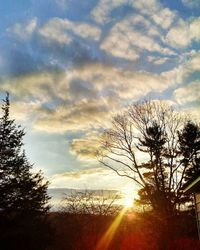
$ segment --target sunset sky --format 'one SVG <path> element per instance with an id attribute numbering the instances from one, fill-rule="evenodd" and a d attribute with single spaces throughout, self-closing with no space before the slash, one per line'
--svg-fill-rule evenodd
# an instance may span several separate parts
<path id="1" fill-rule="evenodd" d="M 9 91 L 11 102 L 11 113 L 18 123 L 26 128 L 25 147 L 30 162 L 34 164 L 34 170 L 42 169 L 46 178 L 50 180 L 50 187 L 59 188 L 115 189 L 128 190 L 135 187 L 128 181 L 115 175 L 112 171 L 102 167 L 94 157 L 94 152 L 98 146 L 97 141 L 98 135 L 109 126 L 112 116 L 130 104 L 146 98 L 165 100 L 199 120 L 200 106 L 200 0 L 71 0 L 9 0 L 5 1 L 0 0 L 0 94 L 1 100 L 5 95 L 5 91 Z"/>

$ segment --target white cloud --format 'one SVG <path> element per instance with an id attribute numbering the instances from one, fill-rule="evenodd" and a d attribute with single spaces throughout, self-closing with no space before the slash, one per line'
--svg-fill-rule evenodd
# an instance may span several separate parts
<path id="1" fill-rule="evenodd" d="M 59 77 L 58 74 L 54 73 L 46 72 L 42 72 L 38 73 L 34 73 L 11 78 L 1 82 L 0 86 L 0 90 L 4 91 L 8 91 L 13 95 L 21 98 L 22 101 L 35 100 L 36 102 L 43 103 L 48 102 L 51 98 L 51 89 L 55 86 L 55 82 L 58 77 Z"/>
<path id="2" fill-rule="evenodd" d="M 200 71 L 200 52 L 196 53 L 191 53 L 190 57 L 191 58 L 171 70 L 163 72 L 161 74 L 166 80 L 171 82 L 171 84 L 179 83 L 183 83 L 187 77 L 196 71 Z"/>
<path id="3" fill-rule="evenodd" d="M 174 83 L 164 77 L 159 75 L 142 72 L 122 71 L 112 67 L 96 64 L 98 65 L 90 65 L 65 72 L 66 76 L 60 79 L 60 81 L 56 81 L 56 86 L 54 94 L 58 96 L 64 100 L 64 104 L 49 112 L 49 110 L 38 110 L 38 118 L 34 125 L 35 129 L 52 133 L 62 133 L 66 131 L 87 131 L 92 129 L 107 128 L 110 121 L 111 114 L 113 114 L 123 107 L 123 102 L 130 100 L 137 100 L 152 91 L 162 91 Z M 80 96 L 79 90 L 77 88 L 77 94 L 74 96 L 74 89 L 70 89 L 69 87 L 73 79 L 80 79 L 83 83 L 87 82 L 91 83 L 90 87 L 93 88 L 92 93 L 96 92 L 96 95 L 91 96 L 85 94 L 84 90 Z"/>
<path id="4" fill-rule="evenodd" d="M 200 41 L 200 18 L 197 18 L 190 22 L 182 21 L 184 20 L 179 20 L 179 21 L 176 25 L 170 29 L 166 36 L 166 42 L 170 44 L 172 46 L 179 48 L 184 48 L 190 45 L 192 41 Z"/>
<path id="5" fill-rule="evenodd" d="M 95 8 L 92 10 L 91 15 L 97 23 L 103 24 L 109 21 L 110 20 L 109 15 L 111 11 L 115 8 L 125 4 L 128 4 L 129 1 L 127 0 L 100 0 Z"/>
<path id="6" fill-rule="evenodd" d="M 61 44 L 69 44 L 72 40 L 73 39 L 72 34 L 78 35 L 78 36 L 86 39 L 90 39 L 98 41 L 100 37 L 101 33 L 101 30 L 96 26 L 90 24 L 78 22 L 73 22 L 67 19 L 55 18 L 53 18 L 48 21 L 44 26 L 39 29 L 39 34 L 48 41 L 49 40 L 60 43 Z"/>
<path id="7" fill-rule="evenodd" d="M 164 29 L 168 29 L 173 23 L 176 18 L 176 14 L 174 12 L 167 8 L 161 8 L 160 10 L 155 12 L 152 16 L 152 20 L 158 25 Z"/>
<path id="8" fill-rule="evenodd" d="M 108 35 L 104 40 L 101 45 L 101 49 L 105 50 L 106 52 L 111 54 L 114 56 L 122 57 L 130 60 L 134 60 L 138 58 L 138 52 L 141 50 L 146 50 L 150 52 L 158 52 L 164 54 L 172 55 L 175 53 L 166 47 L 162 47 L 156 40 L 158 39 L 153 38 L 152 33 L 148 35 L 145 31 L 140 31 L 134 26 L 140 22 L 142 22 L 147 27 L 152 26 L 146 21 L 145 23 L 144 18 L 140 17 L 128 17 L 114 25 L 110 31 Z M 156 28 L 155 27 L 154 32 L 155 35 Z"/>
<path id="9" fill-rule="evenodd" d="M 92 129 L 104 128 L 108 126 L 111 114 L 113 114 L 123 107 L 123 102 L 137 100 L 152 91 L 162 91 L 172 84 L 168 79 L 162 76 L 145 72 L 135 72 L 127 70 L 121 70 L 108 65 L 94 64 L 90 64 L 83 67 L 76 68 L 60 73 L 54 73 L 46 72 L 23 76 L 13 78 L 1 83 L 1 91 L 10 90 L 11 94 L 17 97 L 22 101 L 27 103 L 31 100 L 37 104 L 31 113 L 34 117 L 33 124 L 34 128 L 38 130 L 54 133 L 69 131 L 86 131 Z M 54 103 L 55 97 L 62 100 L 62 104 L 58 104 Z M 48 107 L 49 104 L 55 108 L 44 108 L 43 106 Z M 80 82 L 83 87 L 78 87 Z M 18 108 L 20 112 L 20 106 Z"/>
<path id="10" fill-rule="evenodd" d="M 180 104 L 184 104 L 193 102 L 198 101 L 200 100 L 200 81 L 198 80 L 199 81 L 192 82 L 184 87 L 179 88 L 174 91 L 174 97 L 176 101 Z"/>
<path id="11" fill-rule="evenodd" d="M 110 95 L 115 93 L 117 100 L 120 96 L 120 99 L 133 98 L 138 98 L 146 94 L 150 91 L 154 90 L 161 91 L 171 85 L 170 80 L 166 79 L 162 76 L 146 72 L 137 72 L 126 70 L 121 70 L 111 66 L 98 64 L 94 65 L 85 65 L 85 67 L 77 68 L 77 69 L 66 74 L 67 76 L 66 81 L 70 81 L 75 78 L 79 78 L 86 82 L 91 82 L 94 88 L 101 97 L 102 93 L 105 99 Z M 112 107 L 109 102 L 109 107 L 112 108 Z M 111 93 L 108 91 L 112 91 Z"/>
<path id="12" fill-rule="evenodd" d="M 101 45 L 101 49 L 102 49 L 107 52 L 107 53 L 119 58 L 131 60 L 135 60 L 139 58 L 139 54 L 136 49 L 135 49 L 131 46 L 133 45 L 129 38 L 124 34 L 122 33 L 116 33 L 111 31 L 111 34 L 105 39 Z"/>
<path id="13" fill-rule="evenodd" d="M 156 0 L 148 0 L 150 1 L 142 0 L 134 0 L 136 1 L 132 1 L 133 6 L 142 12 L 146 14 L 153 13 L 154 13 L 159 10 L 160 6 L 159 2 Z"/>
<path id="14" fill-rule="evenodd" d="M 191 38 L 198 41 L 200 40 L 200 17 L 195 19 L 190 23 L 190 26 Z"/>
<path id="15" fill-rule="evenodd" d="M 148 16 L 148 19 L 151 20 L 153 26 L 155 24 L 165 30 L 169 28 L 173 23 L 177 17 L 176 13 L 168 8 L 164 8 L 160 2 L 156 0 L 151 0 L 147 1 L 143 0 L 137 0 L 132 2 L 133 7 L 137 9 L 140 13 L 146 16 Z"/>
<path id="16" fill-rule="evenodd" d="M 140 54 L 135 47 L 139 47 L 141 49 L 145 49 L 149 51 L 159 52 L 165 54 L 176 54 L 167 47 L 171 46 L 175 48 L 184 48 L 190 45 L 192 41 L 200 41 L 200 19 L 196 18 L 191 21 L 185 21 L 180 18 L 176 12 L 164 7 L 158 0 L 151 0 L 147 1 L 143 0 L 128 1 L 114 0 L 110 1 L 106 0 L 101 0 L 93 10 L 92 13 L 93 18 L 98 22 L 102 24 L 111 20 L 110 13 L 116 8 L 124 5 L 128 5 L 137 10 L 137 14 L 127 16 L 124 20 L 119 21 L 110 31 L 109 36 L 105 38 L 101 46 L 101 48 L 114 56 L 131 60 L 136 60 Z M 142 24 L 144 28 L 143 33 L 134 26 L 137 24 Z M 159 39 L 167 46 L 164 48 L 159 44 L 158 39 Z M 157 39 L 153 39 L 154 35 Z M 186 1 L 192 3 L 188 0 L 184 0 Z M 140 22 L 139 20 L 140 15 Z"/>
<path id="17" fill-rule="evenodd" d="M 41 37 L 45 39 L 45 41 L 49 41 L 48 40 L 62 44 L 69 44 L 72 40 L 71 36 L 68 33 L 66 29 L 66 26 L 64 21 L 56 18 L 47 22 L 43 27 L 39 29 L 38 33 L 39 33 Z"/>
<path id="18" fill-rule="evenodd" d="M 33 119 L 33 115 L 40 107 L 41 103 L 37 102 L 30 102 L 32 101 L 26 102 L 22 102 L 23 101 L 19 102 L 12 102 L 11 104 L 11 108 L 10 113 L 12 118 L 18 120 L 16 121 L 25 122 L 30 119 L 32 120 Z M 31 113 L 30 111 L 31 109 Z"/>
<path id="19" fill-rule="evenodd" d="M 84 100 L 74 104 L 70 104 L 62 106 L 58 106 L 54 111 L 50 112 L 47 110 L 40 110 L 40 113 L 38 113 L 38 118 L 34 125 L 34 128 L 40 131 L 44 131 L 50 133 L 62 133 L 68 131 L 86 131 L 94 129 L 97 129 L 101 127 L 106 127 L 106 123 L 108 122 L 109 118 L 108 106 L 102 102 L 102 100 L 93 101 L 91 100 Z"/>
<path id="20" fill-rule="evenodd" d="M 112 20 L 110 16 L 111 12 L 115 9 L 122 6 L 128 6 L 136 9 L 139 14 L 143 15 L 148 16 L 148 18 L 156 24 L 164 29 L 166 29 L 170 27 L 176 17 L 176 14 L 168 8 L 164 8 L 157 0 L 147 0 L 149 1 L 143 0 L 100 0 L 96 7 L 92 10 L 91 14 L 95 21 L 101 24 L 104 24 Z M 132 16 L 135 16 L 135 12 L 134 15 Z"/>
<path id="21" fill-rule="evenodd" d="M 25 23 L 17 23 L 12 27 L 7 29 L 8 32 L 13 35 L 23 40 L 26 40 L 30 39 L 34 31 L 36 30 L 37 26 L 37 18 L 34 18 Z"/>
<path id="22" fill-rule="evenodd" d="M 31 116 L 34 116 L 33 122 L 33 126 L 36 130 L 43 131 L 50 133 L 63 133 L 67 131 L 86 131 L 95 130 L 108 127 L 112 116 L 124 107 L 124 104 L 139 100 L 152 91 L 161 92 L 172 86 L 174 86 L 179 83 L 184 83 L 190 74 L 196 71 L 200 70 L 200 53 L 194 53 L 190 59 L 173 69 L 159 74 L 155 74 L 142 71 L 136 71 L 125 69 L 120 69 L 110 65 L 98 64 L 89 64 L 57 73 L 49 72 L 36 73 L 24 76 L 15 77 L 5 81 L 1 82 L 0 89 L 3 91 L 9 90 L 11 94 L 19 98 L 20 102 L 29 103 L 31 99 L 36 104 L 31 110 Z M 149 57 L 148 60 L 158 64 L 164 61 L 165 58 L 158 58 Z M 17 109 L 21 112 L 20 105 L 16 105 Z"/>
<path id="23" fill-rule="evenodd" d="M 197 52 L 186 62 L 185 67 L 186 74 L 188 75 L 193 72 L 198 71 L 200 71 L 200 51 L 198 52 Z"/>

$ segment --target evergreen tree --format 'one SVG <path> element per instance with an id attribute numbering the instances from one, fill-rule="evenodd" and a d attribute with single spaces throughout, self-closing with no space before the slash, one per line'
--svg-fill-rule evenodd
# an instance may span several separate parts
<path id="1" fill-rule="evenodd" d="M 1 213 L 5 215 L 16 214 L 32 214 L 38 215 L 46 213 L 50 207 L 46 204 L 49 198 L 47 194 L 47 190 L 48 182 L 44 182 L 41 172 L 35 174 L 31 172 L 32 166 L 28 161 L 24 151 L 22 150 L 23 142 L 23 138 L 25 134 L 24 130 L 19 126 L 16 125 L 14 120 L 10 118 L 9 113 L 10 106 L 9 99 L 9 95 L 8 92 L 4 101 L 3 99 L 2 112 L 2 116 L 0 119 L 0 198 L 0 209 Z"/>
<path id="2" fill-rule="evenodd" d="M 196 124 L 190 121 L 188 121 L 182 130 L 183 131 L 178 132 L 179 140 L 179 148 L 183 158 L 182 159 L 183 164 L 187 167 L 186 173 L 185 176 L 185 180 L 188 181 L 192 180 L 197 177 L 200 176 L 200 127 Z"/>
<path id="3" fill-rule="evenodd" d="M 10 104 L 9 101 L 9 95 L 8 92 L 4 101 L 3 99 L 2 111 L 2 115 L 0 119 L 0 246 L 4 249 L 15 250 L 13 249 L 28 250 L 44 250 L 50 244 L 50 240 L 52 237 L 52 233 L 47 214 L 49 207 L 47 203 L 49 198 L 47 194 L 47 190 L 48 182 L 45 182 L 41 173 L 42 172 L 32 173 L 32 166 L 28 161 L 23 148 L 23 138 L 25 134 L 23 129 L 15 124 L 15 120 L 11 119 L 9 115 Z"/>
<path id="4" fill-rule="evenodd" d="M 144 204 L 151 204 L 155 210 L 162 210 L 160 209 L 167 210 L 171 211 L 170 204 L 170 200 L 168 196 L 169 194 L 167 190 L 167 175 L 165 167 L 163 163 L 163 156 L 165 153 L 165 149 L 166 137 L 164 127 L 160 126 L 157 122 L 153 121 L 151 126 L 147 127 L 143 134 L 142 138 L 139 138 L 139 142 L 137 148 L 142 152 L 148 152 L 150 155 L 150 160 L 146 163 L 141 165 L 141 167 L 146 169 L 143 174 L 146 181 L 146 186 L 140 189 L 139 194 L 140 199 L 139 203 Z"/>

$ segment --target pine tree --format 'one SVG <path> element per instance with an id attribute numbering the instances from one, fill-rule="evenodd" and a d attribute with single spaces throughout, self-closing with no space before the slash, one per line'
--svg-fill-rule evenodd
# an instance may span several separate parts
<path id="1" fill-rule="evenodd" d="M 182 130 L 178 133 L 179 139 L 179 148 L 182 155 L 182 160 L 183 164 L 188 167 L 187 168 L 185 178 L 186 181 L 190 181 L 199 176 L 200 174 L 200 127 L 196 124 L 190 121 L 188 121 Z"/>
<path id="2" fill-rule="evenodd" d="M 170 209 L 170 200 L 168 196 L 169 195 L 166 189 L 167 183 L 166 177 L 167 177 L 166 171 L 163 162 L 163 157 L 165 150 L 165 146 L 166 140 L 164 128 L 158 125 L 158 123 L 154 121 L 151 126 L 147 127 L 144 132 L 143 137 L 139 139 L 139 143 L 137 147 L 141 152 L 148 152 L 150 155 L 150 160 L 146 163 L 140 167 L 145 167 L 146 170 L 143 174 L 147 184 L 144 188 L 140 189 L 139 194 L 140 200 L 137 202 L 144 204 L 151 204 L 155 210 L 161 210 L 161 209 L 165 210 Z"/>
<path id="3" fill-rule="evenodd" d="M 19 214 L 23 215 L 27 214 L 38 215 L 44 214 L 48 211 L 49 207 L 47 204 L 49 198 L 47 194 L 47 190 L 48 182 L 44 182 L 41 172 L 35 173 L 37 174 L 31 172 L 32 166 L 28 161 L 24 150 L 22 150 L 23 142 L 23 138 L 25 134 L 24 129 L 23 129 L 15 124 L 15 120 L 11 119 L 9 115 L 10 104 L 9 101 L 9 95 L 8 92 L 4 101 L 3 99 L 2 112 L 2 116 L 0 119 L 0 213 L 10 216 L 12 214 Z"/>

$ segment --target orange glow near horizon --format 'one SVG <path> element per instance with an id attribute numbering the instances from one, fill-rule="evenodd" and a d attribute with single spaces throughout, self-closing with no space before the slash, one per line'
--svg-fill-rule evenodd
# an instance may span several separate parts
<path id="1" fill-rule="evenodd" d="M 124 207 L 107 230 L 103 236 L 100 240 L 96 248 L 96 250 L 104 250 L 108 249 L 109 246 L 114 236 L 116 231 L 119 226 L 124 215 L 128 208 L 126 207 Z"/>

